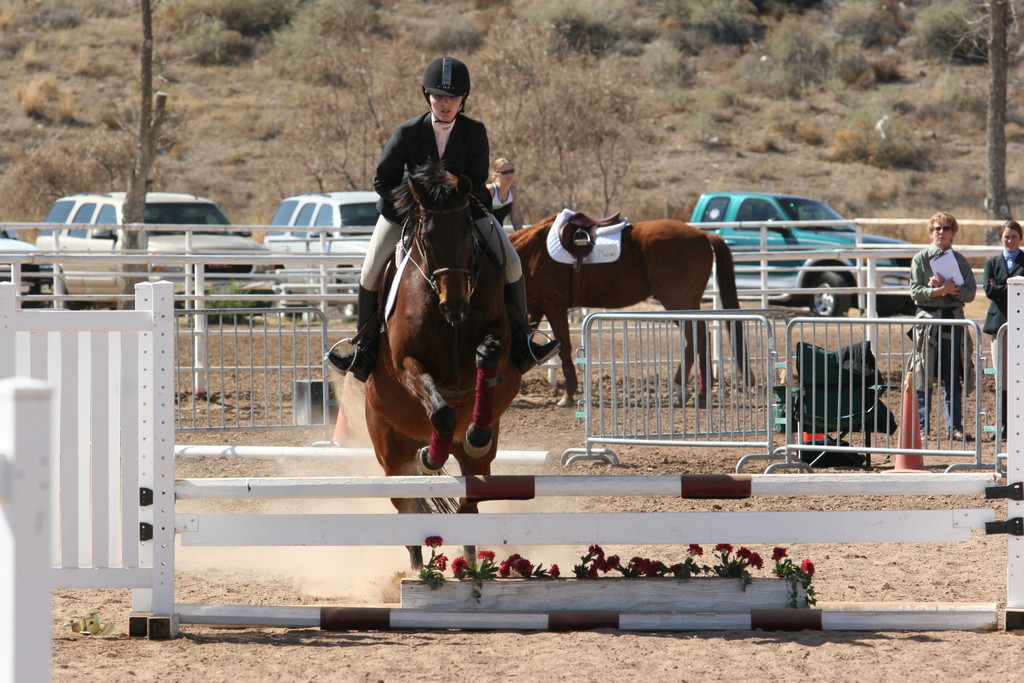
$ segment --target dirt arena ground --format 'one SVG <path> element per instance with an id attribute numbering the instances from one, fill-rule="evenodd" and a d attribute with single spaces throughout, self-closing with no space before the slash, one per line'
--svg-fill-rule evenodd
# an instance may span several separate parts
<path id="1" fill-rule="evenodd" d="M 523 632 L 375 632 L 327 633 L 311 629 L 221 629 L 186 626 L 176 641 L 151 641 L 127 638 L 128 591 L 56 590 L 53 597 L 54 681 L 204 681 L 453 681 L 500 677 L 512 680 L 594 681 L 625 677 L 653 681 L 799 680 L 816 681 L 903 681 L 924 677 L 932 681 L 989 681 L 1018 676 L 1024 661 L 1024 632 L 720 632 L 634 633 L 609 630 L 577 633 Z M 407 569 L 404 549 L 286 548 L 216 549 L 184 548 L 177 555 L 178 602 L 338 605 L 396 603 L 398 580 Z M 812 559 L 818 568 L 814 583 L 820 601 L 946 601 L 1006 603 L 1005 537 L 976 534 L 963 544 L 810 544 L 789 546 L 791 557 Z M 530 501 L 515 509 L 600 511 L 902 509 L 977 506 L 979 502 L 966 498 L 927 497 L 803 498 L 782 497 L 731 501 L 700 501 L 654 498 Z M 501 449 L 549 450 L 556 455 L 584 444 L 584 428 L 569 409 L 556 407 L 552 389 L 536 371 L 502 422 Z M 595 462 L 532 468 L 532 474 L 639 474 L 731 472 L 742 451 L 704 448 L 621 447 L 619 468 Z M 375 474 L 375 463 L 346 464 L 309 460 L 239 460 L 191 457 L 178 459 L 178 477 Z M 295 431 L 179 434 L 180 443 L 305 446 L 320 436 Z M 571 567 L 587 548 L 517 549 L 535 562 Z M 64 622 L 94 613 L 115 629 L 108 637 L 76 635 Z M 318 501 L 303 510 L 371 511 L 389 509 L 388 503 Z M 608 552 L 674 560 L 672 547 L 614 547 Z M 264 510 L 293 511 L 299 503 L 285 501 L 263 505 Z M 877 471 L 893 467 L 885 456 L 873 459 Z M 482 511 L 506 509 L 507 503 L 485 503 Z M 496 473 L 528 473 L 522 468 L 506 468 Z M 769 557 L 772 547 L 751 548 Z M 930 460 L 930 470 L 944 465 Z"/>

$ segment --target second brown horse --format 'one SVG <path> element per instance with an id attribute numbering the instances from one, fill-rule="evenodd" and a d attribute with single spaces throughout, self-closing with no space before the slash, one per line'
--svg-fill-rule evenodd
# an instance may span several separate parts
<path id="1" fill-rule="evenodd" d="M 566 389 L 559 405 L 572 405 L 578 389 L 578 380 L 571 354 L 572 347 L 568 322 L 568 309 L 577 307 L 624 308 L 654 297 L 668 310 L 699 310 L 713 266 L 717 265 L 717 283 L 724 308 L 739 308 L 734 265 L 730 249 L 722 238 L 681 222 L 667 219 L 638 222 L 623 229 L 620 258 L 612 262 L 587 264 L 578 270 L 575 265 L 555 261 L 547 251 L 547 233 L 557 217 L 552 215 L 510 236 L 522 262 L 526 276 L 529 317 L 534 325 L 544 316 L 549 321 L 554 337 L 561 342 L 560 357 Z M 743 355 L 743 346 L 738 327 L 732 341 L 736 355 Z M 700 376 L 698 401 L 706 401 L 707 378 Z M 687 347 L 685 375 L 689 374 L 693 362 L 692 351 Z M 703 334 L 697 334 L 698 355 L 706 353 Z"/>

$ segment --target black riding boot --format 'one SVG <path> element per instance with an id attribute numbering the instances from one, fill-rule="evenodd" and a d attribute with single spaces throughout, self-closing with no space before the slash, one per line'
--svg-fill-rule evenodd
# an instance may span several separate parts
<path id="1" fill-rule="evenodd" d="M 342 355 L 332 348 L 326 357 L 333 367 L 344 373 L 350 373 L 361 382 L 365 382 L 375 365 L 377 356 L 376 349 L 380 331 L 380 326 L 377 319 L 378 293 L 364 288 L 360 286 L 358 292 L 357 333 L 352 342 L 355 351 Z"/>
<path id="2" fill-rule="evenodd" d="M 533 330 L 525 326 L 526 314 L 526 301 L 525 280 L 522 276 L 517 282 L 505 284 L 505 295 L 515 310 L 510 310 L 509 315 L 511 326 L 511 340 L 510 358 L 522 374 L 551 357 L 559 351 L 559 341 L 553 339 L 543 344 L 537 344 L 532 341 Z"/>

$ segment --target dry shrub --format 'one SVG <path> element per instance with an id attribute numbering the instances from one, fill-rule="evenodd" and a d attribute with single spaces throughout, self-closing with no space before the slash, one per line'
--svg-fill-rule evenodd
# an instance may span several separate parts
<path id="1" fill-rule="evenodd" d="M 122 190 L 126 188 L 128 173 L 134 164 L 134 145 L 130 135 L 94 130 L 83 137 L 72 140 L 56 140 L 22 152 L 0 179 L 0 205 L 3 215 L 14 221 L 26 221 L 41 220 L 47 208 L 59 197 L 76 192 Z M 153 177 L 159 177 L 158 168 Z"/>
<path id="2" fill-rule="evenodd" d="M 16 90 L 16 97 L 22 111 L 25 115 L 38 120 L 65 119 L 64 115 L 67 111 L 69 97 L 71 102 L 71 111 L 73 115 L 73 97 L 68 93 L 60 88 L 59 81 L 55 75 L 51 74 L 31 80 L 25 87 L 19 86 Z"/>
<path id="3" fill-rule="evenodd" d="M 797 98 L 828 83 L 835 71 L 833 49 L 835 40 L 824 27 L 808 18 L 800 16 L 787 16 L 770 34 L 765 42 L 767 58 L 748 65 L 746 79 L 749 88 L 755 91 Z"/>
<path id="4" fill-rule="evenodd" d="M 159 6 L 158 18 L 171 32 L 187 32 L 194 26 L 210 19 L 214 19 L 226 30 L 234 31 L 246 37 L 259 37 L 286 26 L 293 16 L 301 3 L 297 0 L 179 0 Z"/>
<path id="5" fill-rule="evenodd" d="M 353 45 L 366 45 L 368 50 L 383 62 L 391 63 L 399 60 L 395 53 L 399 50 L 389 41 L 380 39 L 386 30 L 374 4 L 369 0 L 311 0 L 301 6 L 287 26 L 275 32 L 270 57 L 277 71 L 283 75 L 298 78 L 308 83 L 344 87 L 351 84 L 344 60 L 338 59 L 338 54 Z"/>
<path id="6" fill-rule="evenodd" d="M 714 43 L 736 45 L 744 45 L 759 39 L 765 30 L 757 16 L 757 7 L 753 3 L 746 0 L 666 0 L 663 5 L 665 11 L 670 20 L 694 33 L 705 37 Z M 696 38 L 690 34 L 689 39 Z"/>
<path id="7" fill-rule="evenodd" d="M 961 0 L 937 0 L 926 5 L 918 12 L 911 32 L 916 40 L 917 50 L 922 56 L 973 63 L 981 63 L 987 59 L 987 39 L 988 23 L 983 9 Z"/>
<path id="8" fill-rule="evenodd" d="M 784 150 L 776 137 L 770 131 L 762 130 L 753 134 L 747 139 L 745 147 L 748 151 L 760 153 L 783 152 Z"/>
<path id="9" fill-rule="evenodd" d="M 906 123 L 898 117 L 873 111 L 861 110 L 852 113 L 848 120 L 835 131 L 826 151 L 825 158 L 831 161 L 844 162 L 859 162 L 882 168 L 924 169 L 927 164 L 927 156 L 922 145 L 914 140 Z"/>
<path id="10" fill-rule="evenodd" d="M 21 53 L 21 57 L 20 61 L 23 68 L 27 70 L 46 70 L 50 63 L 44 58 L 44 54 L 35 40 L 32 40 L 25 45 Z"/>
<path id="11" fill-rule="evenodd" d="M 1008 122 L 1005 126 L 1005 137 L 1008 142 L 1020 142 L 1024 141 L 1024 126 L 1016 122 Z"/>
<path id="12" fill-rule="evenodd" d="M 859 52 L 846 54 L 838 60 L 836 67 L 838 78 L 846 85 L 858 89 L 866 89 L 875 84 L 875 75 L 867 58 Z"/>
<path id="13" fill-rule="evenodd" d="M 64 30 L 77 28 L 81 23 L 83 19 L 81 12 L 78 8 L 69 5 L 69 3 L 56 0 L 44 0 L 33 4 L 29 13 L 31 25 L 43 30 L 51 31 L 56 30 Z"/>
<path id="14" fill-rule="evenodd" d="M 922 121 L 929 121 L 946 125 L 954 125 L 973 130 L 979 125 L 984 125 L 987 108 L 987 95 L 978 84 L 969 82 L 964 74 L 947 68 L 938 76 L 930 90 L 920 100 L 917 108 L 918 116 Z M 951 111 L 970 116 L 950 116 Z"/>
<path id="15" fill-rule="evenodd" d="M 901 70 L 901 63 L 900 54 L 893 52 L 886 52 L 885 54 L 869 58 L 869 63 L 874 74 L 875 81 L 879 83 L 890 83 L 902 81 L 903 77 Z"/>
<path id="16" fill-rule="evenodd" d="M 600 54 L 612 49 L 623 36 L 622 28 L 630 24 L 633 9 L 629 3 L 622 0 L 592 0 L 586 3 L 575 0 L 553 0 L 533 3 L 522 10 L 522 17 L 532 23 L 552 27 L 561 40 L 562 45 L 571 51 L 584 54 Z"/>
<path id="17" fill-rule="evenodd" d="M 773 173 L 770 165 L 759 161 L 744 164 L 736 170 L 735 175 L 738 178 L 745 181 L 754 187 L 763 185 L 767 181 L 775 181 L 778 177 Z"/>
<path id="18" fill-rule="evenodd" d="M 693 83 L 694 75 L 693 69 L 687 66 L 679 49 L 669 41 L 662 39 L 658 39 L 646 45 L 640 59 L 641 70 L 649 83 L 665 86 L 686 87 Z"/>
<path id="19" fill-rule="evenodd" d="M 73 61 L 73 66 L 75 73 L 90 78 L 100 80 L 116 75 L 125 67 L 125 62 L 106 52 L 100 53 L 90 47 L 82 46 L 78 50 Z"/>
<path id="20" fill-rule="evenodd" d="M 523 207 L 527 216 L 545 215 L 568 206 L 602 213 L 629 190 L 630 167 L 640 146 L 636 137 L 637 100 L 621 73 L 604 62 L 598 63 L 567 48 L 564 38 L 552 27 L 524 21 L 509 25 L 503 39 L 482 51 L 472 66 L 474 81 L 485 85 L 473 91 L 471 115 L 487 122 L 492 154 L 514 159 L 528 200 Z M 547 50 L 535 49 L 542 44 Z"/>
<path id="21" fill-rule="evenodd" d="M 425 31 L 414 34 L 413 39 L 424 51 L 439 54 L 465 53 L 474 51 L 482 45 L 484 41 L 483 33 L 473 20 L 461 14 L 453 14 L 437 22 L 431 23 Z"/>
<path id="22" fill-rule="evenodd" d="M 181 0 L 160 6 L 157 14 L 163 37 L 162 42 L 173 57 L 191 59 L 202 65 L 235 64 L 243 62 L 256 55 L 264 37 L 288 24 L 300 3 L 296 0 Z"/>
<path id="23" fill-rule="evenodd" d="M 844 38 L 854 39 L 859 46 L 864 48 L 885 47 L 895 45 L 907 28 L 900 18 L 899 0 L 841 0 L 833 12 L 833 27 L 837 34 Z"/>
<path id="24" fill-rule="evenodd" d="M 802 118 L 794 124 L 792 135 L 792 140 L 813 146 L 819 146 L 825 143 L 825 136 L 821 128 L 821 124 L 817 120 L 810 118 Z"/>

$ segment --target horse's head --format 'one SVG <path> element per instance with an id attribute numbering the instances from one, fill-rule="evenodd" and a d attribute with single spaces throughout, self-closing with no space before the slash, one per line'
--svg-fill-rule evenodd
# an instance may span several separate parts
<path id="1" fill-rule="evenodd" d="M 416 168 L 410 175 L 406 183 L 397 189 L 394 197 L 396 209 L 413 231 L 412 257 L 438 298 L 441 312 L 449 323 L 454 325 L 462 322 L 466 314 L 477 274 L 473 238 L 474 226 L 469 207 L 471 183 L 465 176 L 457 178 L 445 170 L 443 164 L 435 163 Z"/>

